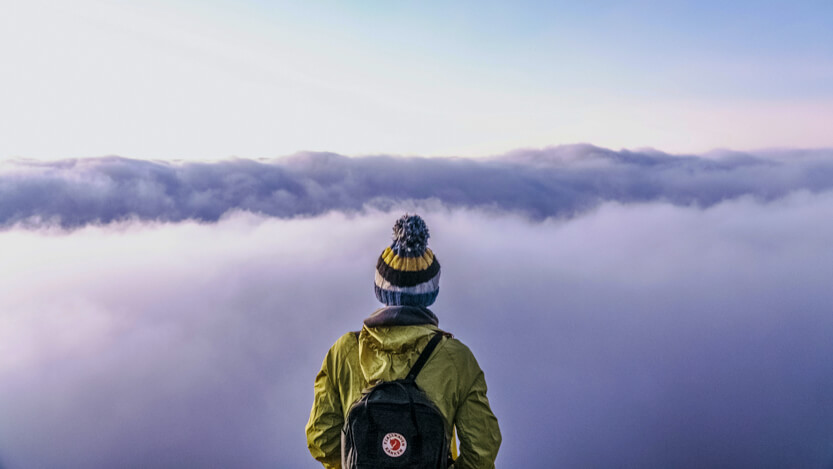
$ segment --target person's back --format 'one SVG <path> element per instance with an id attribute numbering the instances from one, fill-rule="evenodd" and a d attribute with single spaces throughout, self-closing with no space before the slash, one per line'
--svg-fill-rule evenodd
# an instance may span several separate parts
<path id="1" fill-rule="evenodd" d="M 438 291 L 439 263 L 427 245 L 428 232 L 421 218 L 407 215 L 398 220 L 394 228 L 394 244 L 382 253 L 377 264 L 375 287 L 377 298 L 388 306 L 379 309 L 366 319 L 360 333 L 346 333 L 331 347 L 315 380 L 315 397 L 309 421 L 306 428 L 308 444 L 311 454 L 328 468 L 341 468 L 341 431 L 350 408 L 362 395 L 362 391 L 381 381 L 391 381 L 405 377 L 431 338 L 439 330 L 437 317 L 426 307 L 433 303 Z M 460 441 L 460 453 L 453 468 L 493 468 L 501 439 L 498 424 L 487 399 L 485 378 L 471 351 L 458 340 L 446 334 L 434 351 L 415 381 L 445 417 L 447 439 L 451 442 L 453 426 Z"/>

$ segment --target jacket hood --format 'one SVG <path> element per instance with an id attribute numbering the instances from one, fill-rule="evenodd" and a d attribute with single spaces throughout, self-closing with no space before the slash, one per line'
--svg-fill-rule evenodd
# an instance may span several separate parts
<path id="1" fill-rule="evenodd" d="M 378 310 L 365 320 L 363 328 L 359 336 L 359 351 L 361 371 L 367 381 L 371 383 L 380 380 L 391 380 L 406 374 L 431 336 L 438 330 L 436 316 L 425 307 L 402 306 L 389 306 Z"/>
<path id="2" fill-rule="evenodd" d="M 426 307 L 412 306 L 389 306 L 378 309 L 364 321 L 363 335 L 372 340 L 366 341 L 361 341 L 375 349 L 386 352 L 401 353 L 414 346 L 416 341 L 421 337 L 437 330 L 438 320 L 435 314 Z M 407 326 L 433 326 L 431 327 L 409 327 Z"/>

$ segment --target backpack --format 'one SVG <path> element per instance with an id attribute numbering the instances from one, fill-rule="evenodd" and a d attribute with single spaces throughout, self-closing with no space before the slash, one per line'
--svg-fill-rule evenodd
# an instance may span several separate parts
<path id="1" fill-rule="evenodd" d="M 342 469 L 372 469 L 405 468 L 444 469 L 448 467 L 450 456 L 449 444 L 445 435 L 445 419 L 436 406 L 415 383 L 416 377 L 443 336 L 443 332 L 437 332 L 419 356 L 406 378 L 380 382 L 365 391 L 360 399 L 350 408 L 341 436 Z"/>

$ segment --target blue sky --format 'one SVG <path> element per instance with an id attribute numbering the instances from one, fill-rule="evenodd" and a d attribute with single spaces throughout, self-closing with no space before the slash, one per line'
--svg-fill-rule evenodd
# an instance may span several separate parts
<path id="1" fill-rule="evenodd" d="M 356 155 L 372 153 L 475 156 L 495 154 L 518 148 L 585 142 L 613 148 L 654 147 L 673 152 L 703 152 L 714 148 L 833 147 L 829 124 L 833 119 L 833 8 L 829 2 L 349 2 L 182 1 L 108 2 L 89 0 L 67 3 L 37 0 L 13 5 L 0 22 L 0 50 L 12 73 L 3 75 L 0 96 L 5 104 L 0 112 L 0 156 L 59 158 L 116 154 L 136 158 L 213 159 L 231 157 L 271 157 L 314 149 Z"/>
<path id="2" fill-rule="evenodd" d="M 829 2 L 794 4 L 779 2 L 526 2 L 424 2 L 408 4 L 381 4 L 377 2 L 315 2 L 294 10 L 272 4 L 253 5 L 250 15 L 260 8 L 270 24 L 281 23 L 300 38 L 306 32 L 333 34 L 340 40 L 406 71 L 418 61 L 452 81 L 458 76 L 474 72 L 482 74 L 483 84 L 510 88 L 514 85 L 530 86 L 543 93 L 565 86 L 589 86 L 655 96 L 667 93 L 698 97 L 754 97 L 763 99 L 795 96 L 830 97 L 833 84 L 817 71 L 825 65 L 829 73 L 833 51 L 833 9 Z M 751 82 L 734 64 L 751 67 L 745 72 L 760 74 Z M 784 70 L 789 66 L 801 66 L 800 70 Z M 702 86 L 704 80 L 714 86 Z"/>

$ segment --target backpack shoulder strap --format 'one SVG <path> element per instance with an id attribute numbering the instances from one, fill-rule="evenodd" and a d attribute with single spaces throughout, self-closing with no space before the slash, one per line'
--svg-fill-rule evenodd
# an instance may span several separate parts
<path id="1" fill-rule="evenodd" d="M 407 381 L 413 382 L 440 341 L 444 335 L 441 331 L 438 331 L 428 343 L 411 369 L 406 378 Z"/>

